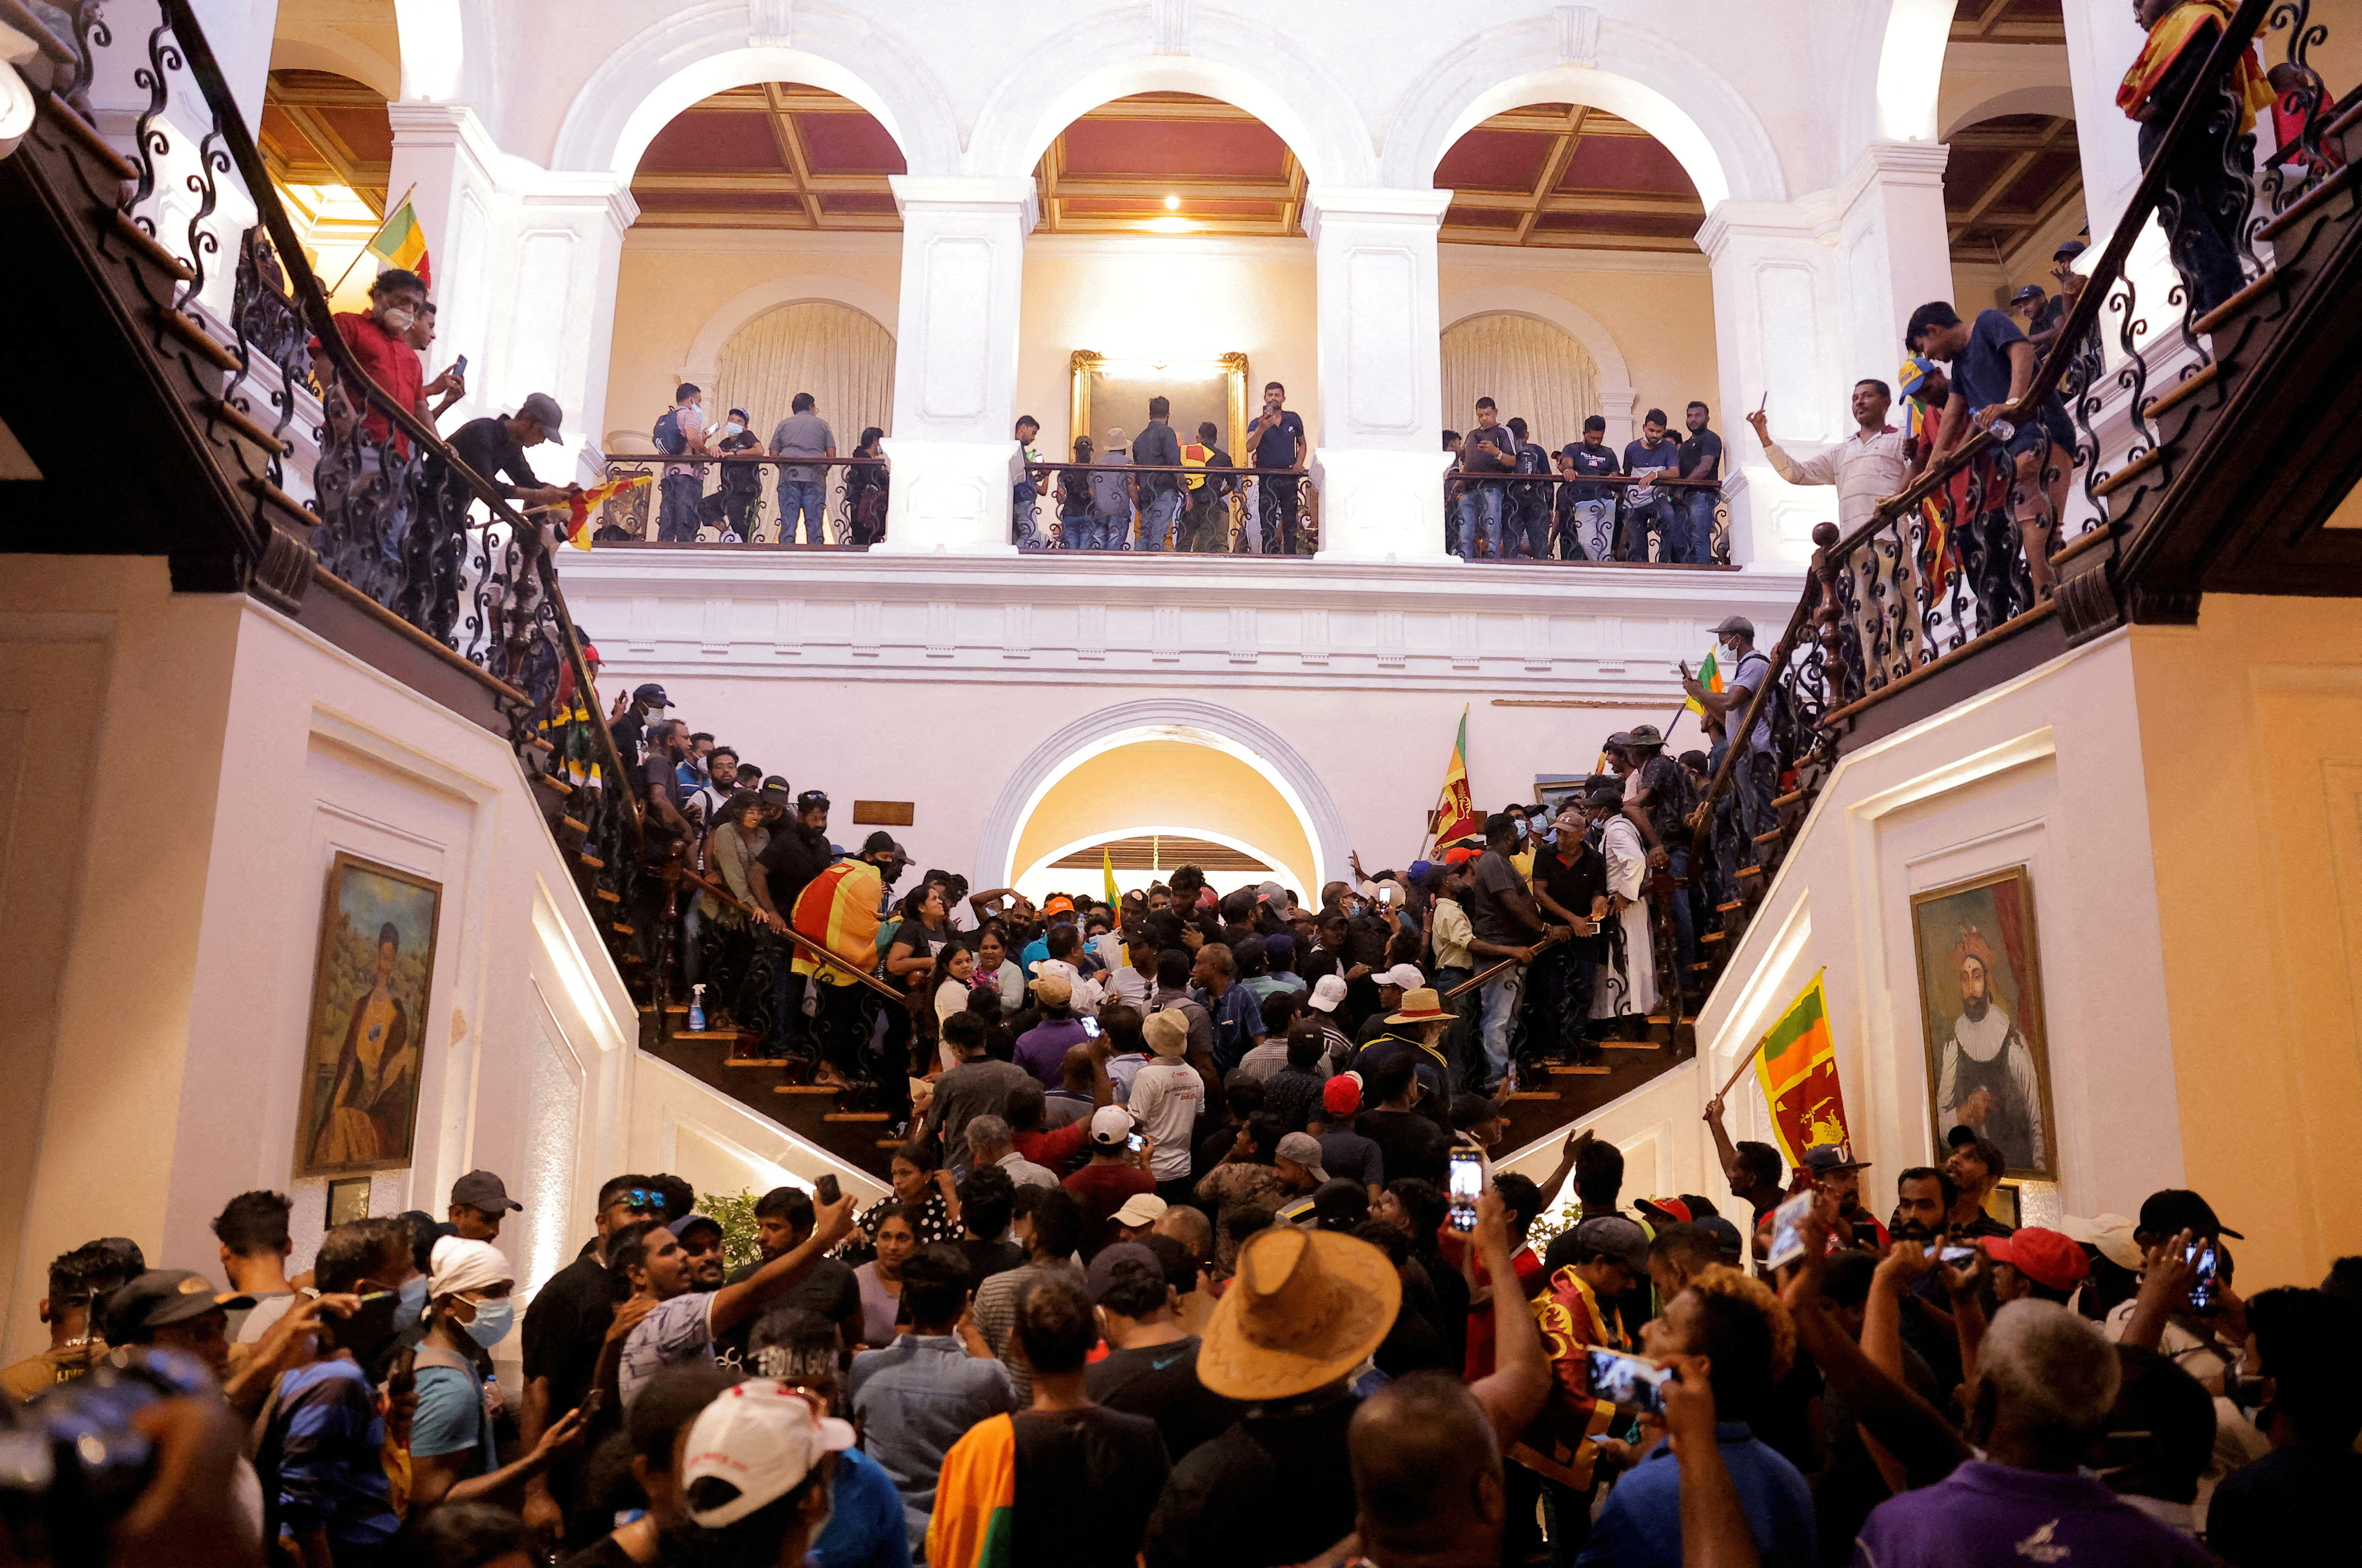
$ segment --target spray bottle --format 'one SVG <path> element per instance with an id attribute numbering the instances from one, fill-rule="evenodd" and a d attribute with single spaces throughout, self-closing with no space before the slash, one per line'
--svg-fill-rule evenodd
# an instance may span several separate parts
<path id="1" fill-rule="evenodd" d="M 699 984 L 692 987 L 692 999 L 689 1014 L 689 1028 L 690 1032 L 703 1032 L 706 1029 L 706 1018 L 701 999 L 705 985 Z"/>

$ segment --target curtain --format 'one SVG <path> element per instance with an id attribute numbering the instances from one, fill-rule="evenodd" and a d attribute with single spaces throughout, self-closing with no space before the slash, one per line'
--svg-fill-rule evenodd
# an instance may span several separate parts
<path id="1" fill-rule="evenodd" d="M 851 456 L 864 429 L 873 425 L 890 431 L 895 350 L 893 336 L 869 315 L 841 303 L 820 301 L 791 304 L 767 312 L 733 334 L 720 353 L 714 393 L 705 404 L 716 422 L 729 407 L 747 409 L 752 431 L 767 441 L 777 424 L 789 414 L 795 393 L 811 392 L 817 401 L 817 413 L 830 424 L 840 456 Z"/>
<path id="2" fill-rule="evenodd" d="M 1492 396 L 1502 423 L 1522 416 L 1535 443 L 1553 452 L 1580 440 L 1584 418 L 1600 411 L 1597 369 L 1580 342 L 1559 327 L 1526 315 L 1490 313 L 1463 320 L 1441 334 L 1444 428 L 1464 431 L 1473 426 L 1476 398 Z"/>

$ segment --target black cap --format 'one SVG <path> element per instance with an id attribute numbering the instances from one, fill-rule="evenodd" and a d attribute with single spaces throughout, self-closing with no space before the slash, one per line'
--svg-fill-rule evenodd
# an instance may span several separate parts
<path id="1" fill-rule="evenodd" d="M 669 709 L 672 705 L 668 697 L 661 684 L 651 682 L 642 684 L 635 689 L 633 695 L 635 702 L 639 704 Z"/>
<path id="2" fill-rule="evenodd" d="M 814 789 L 803 791 L 796 797 L 795 803 L 798 812 L 817 809 L 828 809 L 832 803 L 825 791 Z M 780 780 L 780 785 L 783 790 L 786 781 Z M 767 780 L 767 791 L 770 787 Z"/>
<path id="3" fill-rule="evenodd" d="M 1804 1162 L 1805 1166 L 1817 1174 L 1843 1170 L 1869 1169 L 1870 1163 L 1854 1159 L 1848 1146 L 1840 1144 L 1824 1144 L 1811 1147 L 1805 1152 Z"/>
<path id="4" fill-rule="evenodd" d="M 202 1275 L 187 1270 L 150 1270 L 137 1276 L 108 1297 L 105 1305 L 105 1333 L 116 1344 L 136 1342 L 156 1328 L 193 1320 L 213 1310 L 253 1306 L 253 1297 L 216 1293 L 211 1281 Z"/>
<path id="5" fill-rule="evenodd" d="M 860 854 L 865 856 L 893 851 L 899 855 L 901 849 L 890 834 L 881 829 L 874 831 L 864 842 Z"/>
<path id="6" fill-rule="evenodd" d="M 522 1210 L 523 1205 L 509 1196 L 501 1178 L 493 1173 L 479 1169 L 469 1172 L 454 1183 L 450 1196 L 450 1203 L 473 1209 L 487 1214 L 498 1214 Z"/>
<path id="7" fill-rule="evenodd" d="M 2061 243 L 2054 252 L 2054 259 L 2080 257 L 2088 248 L 2085 242 L 2080 239 L 2070 239 Z"/>
<path id="8" fill-rule="evenodd" d="M 2047 298 L 2047 292 L 2038 285 L 2029 283 L 2021 287 L 2012 297 L 2012 304 L 2021 303 L 2030 298 L 2036 299 Z"/>
<path id="9" fill-rule="evenodd" d="M 1959 1124 L 1952 1127 L 1947 1135 L 1947 1145 L 1950 1148 L 1958 1148 L 1975 1143 L 1980 1137 L 1975 1130 L 1964 1124 Z"/>
<path id="10" fill-rule="evenodd" d="M 2223 1226 L 2208 1202 L 2196 1192 L 2185 1189 L 2162 1189 L 2143 1201 L 2136 1229 L 2155 1236 L 2170 1236 L 2185 1230 L 2201 1236 L 2216 1235 L 2246 1240 L 2240 1232 Z"/>

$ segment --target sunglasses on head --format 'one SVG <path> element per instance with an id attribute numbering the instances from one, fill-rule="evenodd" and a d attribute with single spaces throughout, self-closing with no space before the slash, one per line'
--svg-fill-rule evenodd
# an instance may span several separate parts
<path id="1" fill-rule="evenodd" d="M 645 1188 L 630 1188 L 618 1191 L 610 1199 L 609 1206 L 623 1205 L 633 1211 L 646 1209 L 661 1212 L 667 1204 L 664 1196 L 660 1191 Z"/>

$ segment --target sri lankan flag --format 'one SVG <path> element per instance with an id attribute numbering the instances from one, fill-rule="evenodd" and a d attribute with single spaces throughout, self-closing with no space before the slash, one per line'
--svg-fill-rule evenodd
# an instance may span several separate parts
<path id="1" fill-rule="evenodd" d="M 948 1450 L 942 1463 L 926 1541 L 926 1560 L 932 1568 L 1016 1568 L 1014 1494 L 1017 1441 L 1012 1417 L 1001 1413 L 975 1425 Z"/>
<path id="2" fill-rule="evenodd" d="M 1821 1144 L 1849 1144 L 1849 1136 L 1838 1074 L 1833 1040 L 1827 1023 L 1823 979 L 1820 970 L 1760 1043 L 1755 1065 L 1757 1076 L 1770 1108 L 1778 1142 L 1791 1166 L 1802 1166 L 1805 1149 Z"/>
<path id="3" fill-rule="evenodd" d="M 2130 119 L 2143 120 L 2151 96 L 2186 50 L 2196 46 L 2203 53 L 2213 50 L 2216 34 L 2228 31 L 2237 9 L 2231 0 L 2182 0 L 2165 14 L 2149 31 L 2144 46 L 2120 83 L 2115 101 Z M 2233 65 L 2229 85 L 2240 113 L 2240 134 L 2252 130 L 2257 110 L 2271 104 L 2274 95 L 2251 45 Z"/>
<path id="4" fill-rule="evenodd" d="M 1117 879 L 1112 868 L 1110 851 L 1103 848 L 1102 862 L 1105 898 L 1111 908 L 1120 911 L 1121 897 Z"/>
<path id="5" fill-rule="evenodd" d="M 569 498 L 569 513 L 566 530 L 567 542 L 578 548 L 587 551 L 591 548 L 593 529 L 590 518 L 590 512 L 628 491 L 654 483 L 654 473 L 640 473 L 607 480 Z"/>
<path id="6" fill-rule="evenodd" d="M 1433 836 L 1439 847 L 1472 834 L 1481 835 L 1484 825 L 1473 811 L 1465 766 L 1465 736 L 1468 709 L 1464 707 L 1437 809 L 1430 814 Z"/>
<path id="7" fill-rule="evenodd" d="M 1718 664 L 1718 644 L 1705 654 L 1699 666 L 1696 676 L 1697 682 L 1706 692 L 1719 694 L 1725 690 L 1726 684 Z M 1685 699 L 1684 711 L 1705 717 L 1705 710 L 1701 702 L 1695 698 Z"/>
<path id="8" fill-rule="evenodd" d="M 817 977 L 822 983 L 842 986 L 856 984 L 856 974 L 869 972 L 877 963 L 877 939 L 881 923 L 878 907 L 883 889 L 878 868 L 866 861 L 845 858 L 826 867 L 795 897 L 788 919 L 796 933 L 845 961 L 842 969 L 817 961 L 799 947 L 790 966 L 796 974 Z"/>
<path id="9" fill-rule="evenodd" d="M 388 215 L 364 248 L 393 267 L 413 271 L 425 283 L 432 285 L 429 256 L 424 232 L 407 198 Z"/>

